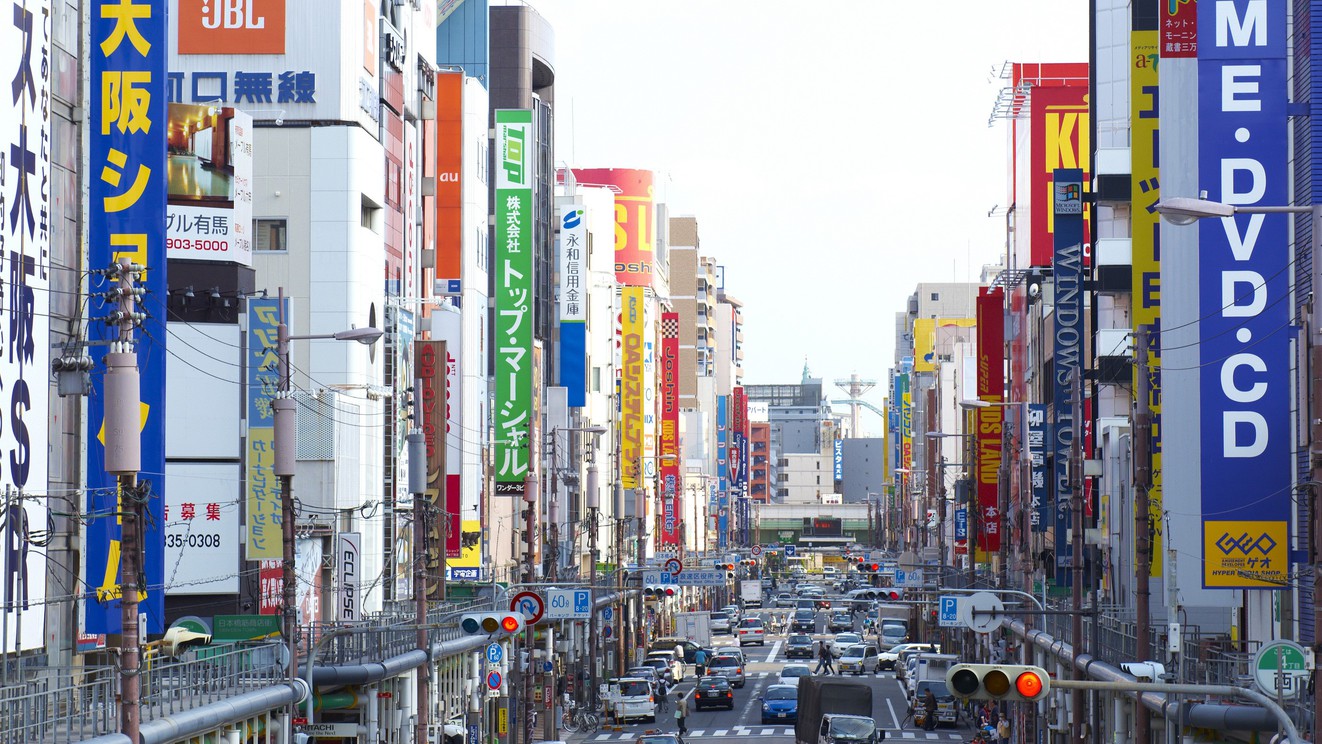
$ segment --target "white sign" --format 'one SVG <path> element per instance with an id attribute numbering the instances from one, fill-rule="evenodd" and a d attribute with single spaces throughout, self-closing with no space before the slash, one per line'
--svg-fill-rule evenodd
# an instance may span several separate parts
<path id="1" fill-rule="evenodd" d="M 1281 697 L 1290 698 L 1298 696 L 1305 690 L 1311 673 L 1308 667 L 1307 653 L 1303 647 L 1293 641 L 1279 640 L 1263 646 L 1254 657 L 1252 668 L 1255 682 L 1259 690 L 1268 695 L 1275 697 L 1279 693 Z"/>
<path id="2" fill-rule="evenodd" d="M 943 595 L 939 597 L 939 627 L 960 627 L 959 613 L 960 597 L 951 595 Z"/>
<path id="3" fill-rule="evenodd" d="M 591 598 L 591 593 L 589 589 L 549 589 L 547 593 L 546 609 L 544 617 L 548 619 L 586 619 L 590 616 Z"/>
<path id="4" fill-rule="evenodd" d="M 989 592 L 977 592 L 965 598 L 959 604 L 958 615 L 961 623 L 978 633 L 989 633 L 1000 628 L 1005 619 L 1004 612 L 1004 607 L 1001 601 L 996 595 Z"/>
<path id="5" fill-rule="evenodd" d="M 922 569 L 917 569 L 905 572 L 902 580 L 897 572 L 896 584 L 905 587 L 922 588 L 924 581 L 924 575 Z"/>
<path id="6" fill-rule="evenodd" d="M 300 727 L 301 733 L 316 738 L 349 738 L 357 736 L 358 723 L 307 723 Z"/>
<path id="7" fill-rule="evenodd" d="M 558 305 L 562 322 L 585 322 L 587 318 L 587 283 L 584 269 L 587 260 L 588 232 L 585 204 L 580 203 L 561 205 L 561 229 L 559 234 L 560 282 L 557 293 Z"/>
<path id="8" fill-rule="evenodd" d="M 209 594 L 236 594 L 239 590 L 239 536 L 243 533 L 240 522 L 239 485 L 240 472 L 237 464 L 215 463 L 184 463 L 170 462 L 166 464 L 168 486 L 164 495 L 164 536 L 165 582 L 169 596 Z"/>
<path id="9" fill-rule="evenodd" d="M 167 257 L 206 261 L 233 262 L 250 267 L 256 237 L 253 233 L 253 129 L 251 115 L 234 108 L 170 103 L 169 110 L 171 130 L 179 132 L 179 146 L 170 148 L 169 161 L 170 172 L 166 227 Z"/>
<path id="10" fill-rule="evenodd" d="M 361 550 L 361 534 L 357 532 L 343 532 L 338 534 L 335 559 L 337 567 L 337 597 L 336 620 L 343 622 L 354 622 L 361 619 L 361 608 L 360 591 L 362 567 Z"/>
<path id="11" fill-rule="evenodd" d="M 648 571 L 643 573 L 642 585 L 709 586 L 724 586 L 728 583 L 724 572 L 715 570 L 685 570 L 677 575 L 672 575 L 668 572 L 660 571 Z"/>

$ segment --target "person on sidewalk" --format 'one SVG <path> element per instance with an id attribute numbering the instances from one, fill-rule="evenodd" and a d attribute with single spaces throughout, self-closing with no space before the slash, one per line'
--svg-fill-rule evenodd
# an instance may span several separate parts
<path id="1" fill-rule="evenodd" d="M 688 730 L 686 726 L 687 710 L 687 704 L 684 693 L 680 691 L 676 691 L 675 696 L 675 705 L 674 714 L 676 722 L 678 738 L 681 744 L 684 744 L 684 736 Z"/>

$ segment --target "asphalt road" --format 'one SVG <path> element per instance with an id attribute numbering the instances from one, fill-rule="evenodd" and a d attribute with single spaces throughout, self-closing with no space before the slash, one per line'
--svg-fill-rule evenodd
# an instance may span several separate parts
<path id="1" fill-rule="evenodd" d="M 734 737 L 752 737 L 771 742 L 793 743 L 794 739 L 793 723 L 762 724 L 760 697 L 769 685 L 776 684 L 780 671 L 788 661 L 783 654 L 785 636 L 768 635 L 765 647 L 751 645 L 743 648 L 749 662 L 745 669 L 746 686 L 734 690 L 735 710 L 695 710 L 690 698 L 687 741 Z M 927 732 L 905 721 L 907 703 L 902 687 L 892 672 L 883 671 L 875 675 L 865 675 L 854 678 L 872 687 L 874 696 L 873 717 L 886 732 L 886 741 L 911 740 L 946 744 L 970 741 L 973 732 L 964 721 L 958 728 L 942 727 L 933 732 Z M 673 714 L 673 690 L 671 708 L 659 715 L 657 723 L 631 723 L 614 728 L 606 727 L 594 734 L 575 734 L 562 737 L 571 742 L 631 741 L 640 734 L 650 731 L 670 733 L 676 730 Z M 677 688 L 690 696 L 695 682 L 693 666 L 688 665 L 688 677 Z M 713 640 L 717 650 L 724 646 L 737 646 L 737 641 L 729 635 L 718 635 Z M 826 640 L 832 636 L 822 633 L 815 636 Z M 809 663 L 802 659 L 795 659 L 791 663 Z"/>

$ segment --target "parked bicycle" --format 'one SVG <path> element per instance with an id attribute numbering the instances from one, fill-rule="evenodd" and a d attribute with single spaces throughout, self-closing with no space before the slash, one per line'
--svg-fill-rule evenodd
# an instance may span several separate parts
<path id="1" fill-rule="evenodd" d="M 585 733 L 594 733 L 599 729 L 600 723 L 599 717 L 584 706 L 578 704 L 571 700 L 567 704 L 562 715 L 560 728 L 569 733 L 581 731 Z"/>

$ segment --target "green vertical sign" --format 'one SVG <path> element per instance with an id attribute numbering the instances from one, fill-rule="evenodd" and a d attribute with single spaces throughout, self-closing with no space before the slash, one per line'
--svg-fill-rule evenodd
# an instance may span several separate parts
<path id="1" fill-rule="evenodd" d="M 496 397 L 493 414 L 495 423 L 495 491 L 497 495 L 521 496 L 525 494 L 524 480 L 530 470 L 533 405 L 533 245 L 533 168 L 534 134 L 531 110 L 497 110 L 495 122 L 495 245 L 496 267 L 495 370 Z"/>

